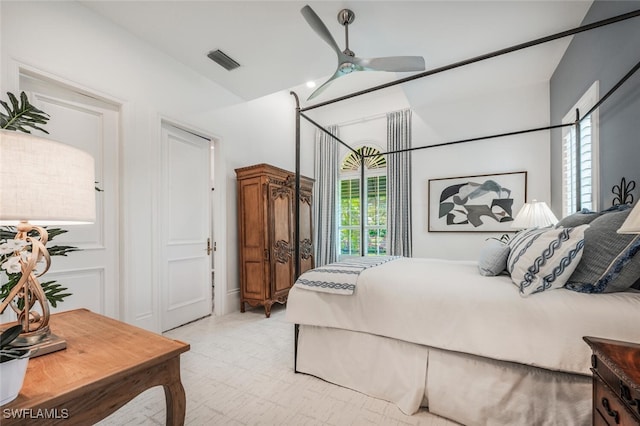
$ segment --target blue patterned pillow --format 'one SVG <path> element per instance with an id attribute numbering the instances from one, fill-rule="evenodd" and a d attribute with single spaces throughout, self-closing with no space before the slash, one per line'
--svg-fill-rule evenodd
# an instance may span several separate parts
<path id="1" fill-rule="evenodd" d="M 507 266 L 513 281 L 519 289 L 521 295 L 525 296 L 551 289 L 562 288 L 566 282 L 576 268 L 581 258 L 584 245 L 584 232 L 590 226 L 586 224 L 575 227 L 555 229 L 547 228 L 526 230 L 516 234 L 510 243 L 511 249 Z"/>

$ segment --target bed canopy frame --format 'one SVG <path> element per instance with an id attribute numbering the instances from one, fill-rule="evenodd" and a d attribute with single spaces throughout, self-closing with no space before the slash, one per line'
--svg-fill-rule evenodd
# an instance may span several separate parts
<path id="1" fill-rule="evenodd" d="M 360 193 L 364 194 L 364 159 L 373 156 L 360 153 L 304 113 L 309 111 L 390 87 L 489 59 L 552 41 L 640 16 L 640 9 L 623 14 L 526 42 L 461 61 L 429 70 L 396 80 L 305 107 L 301 107 L 298 95 L 294 91 L 289 92 L 295 99 L 296 104 L 295 113 L 295 208 L 294 212 L 295 220 L 295 233 L 294 256 L 295 279 L 300 275 L 300 242 L 298 236 L 300 232 L 300 162 L 301 154 L 300 121 L 301 117 L 345 147 L 356 155 L 360 157 Z M 458 140 L 374 154 L 376 155 L 390 155 L 432 148 L 478 141 L 566 127 L 575 126 L 576 136 L 580 139 L 580 123 L 598 108 L 623 84 L 640 68 L 640 61 L 619 80 L 587 113 L 583 114 L 576 108 L 576 121 L 569 123 L 552 125 L 472 138 Z M 365 219 L 365 211 L 361 202 L 360 211 L 360 254 L 364 257 Z M 579 188 L 576 192 L 577 205 L 581 204 Z M 580 171 L 577 167 L 577 182 L 580 182 Z M 575 163 L 580 163 L 579 151 Z"/>

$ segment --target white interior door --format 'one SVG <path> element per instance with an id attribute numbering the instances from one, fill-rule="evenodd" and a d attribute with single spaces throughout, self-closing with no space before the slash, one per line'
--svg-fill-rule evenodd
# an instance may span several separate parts
<path id="1" fill-rule="evenodd" d="M 96 222 L 90 225 L 63 226 L 69 232 L 57 237 L 48 245 L 69 245 L 77 247 L 81 250 L 71 253 L 66 257 L 59 256 L 53 257 L 51 269 L 40 281 L 56 280 L 73 294 L 51 312 L 83 308 L 115 318 L 119 318 L 118 205 L 118 174 L 119 106 L 84 94 L 57 83 L 26 74 L 20 74 L 20 88 L 27 93 L 32 104 L 50 115 L 50 120 L 44 127 L 50 134 L 42 136 L 88 151 L 94 157 L 97 184 L 103 191 L 96 194 Z"/>
<path id="2" fill-rule="evenodd" d="M 162 171 L 163 181 L 161 219 L 161 238 L 165 260 L 163 273 L 161 274 L 162 332 L 210 314 L 212 309 L 210 253 L 207 249 L 207 242 L 211 235 L 210 174 L 210 140 L 180 129 L 167 123 L 162 123 Z"/>

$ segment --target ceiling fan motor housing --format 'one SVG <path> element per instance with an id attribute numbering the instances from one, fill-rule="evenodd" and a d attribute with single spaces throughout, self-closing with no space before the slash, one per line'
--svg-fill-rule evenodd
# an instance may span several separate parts
<path id="1" fill-rule="evenodd" d="M 355 17 L 355 13 L 349 9 L 343 9 L 338 13 L 337 18 L 339 23 L 344 26 L 351 24 L 354 21 Z"/>

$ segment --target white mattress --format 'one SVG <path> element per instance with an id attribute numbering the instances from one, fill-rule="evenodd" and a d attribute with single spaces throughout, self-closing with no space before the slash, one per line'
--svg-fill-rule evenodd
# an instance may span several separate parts
<path id="1" fill-rule="evenodd" d="M 566 372 L 589 375 L 591 349 L 582 340 L 583 336 L 595 336 L 640 343 L 640 328 L 631 325 L 640 324 L 640 293 L 583 294 L 563 289 L 553 290 L 523 298 L 507 276 L 485 277 L 478 274 L 476 263 L 433 259 L 403 258 L 361 272 L 354 295 L 348 296 L 314 292 L 294 286 L 289 293 L 286 315 L 287 320 L 294 323 L 364 332 L 437 348 Z"/>

